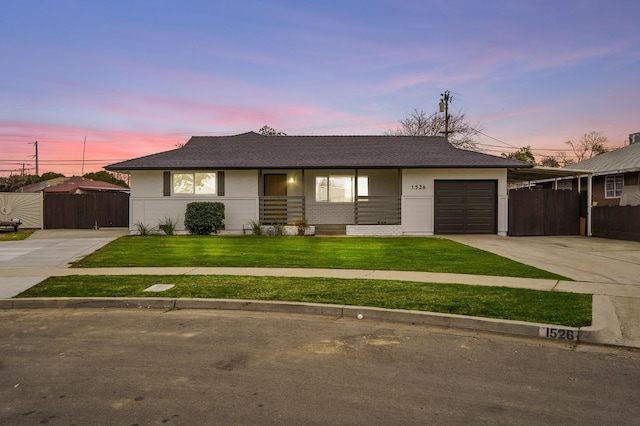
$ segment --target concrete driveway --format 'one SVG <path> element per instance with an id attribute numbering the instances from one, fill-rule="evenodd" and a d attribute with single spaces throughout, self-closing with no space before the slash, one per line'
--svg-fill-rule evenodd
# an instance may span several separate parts
<path id="1" fill-rule="evenodd" d="M 640 242 L 616 240 L 588 237 L 507 237 L 472 235 L 449 236 L 449 239 L 571 278 L 580 283 L 562 282 L 554 289 L 562 291 L 573 291 L 573 287 L 588 288 L 590 293 L 594 293 L 594 315 L 601 319 L 606 329 L 611 330 L 610 334 L 602 338 L 602 343 L 615 344 L 640 348 Z"/>
<path id="2" fill-rule="evenodd" d="M 0 243 L 0 269 L 15 269 L 36 270 L 50 268 L 66 268 L 73 262 L 92 253 L 106 244 L 121 236 L 130 234 L 127 228 L 103 228 L 98 230 L 66 230 L 62 229 L 46 230 L 38 230 L 26 240 L 4 242 Z M 47 276 L 40 276 L 15 277 L 0 277 L 0 298 L 11 297 L 42 281 Z"/>
<path id="3" fill-rule="evenodd" d="M 571 278 L 577 281 L 636 285 L 640 285 L 640 242 L 615 240 L 591 237 L 572 236 L 548 237 L 501 237 L 493 235 L 454 235 L 446 238 L 487 251 L 530 265 Z"/>
<path id="4" fill-rule="evenodd" d="M 65 230 L 61 229 L 47 230 L 38 230 L 26 240 L 4 242 L 0 244 L 0 269 L 19 268 L 39 269 L 44 268 L 63 268 L 68 267 L 70 263 L 91 253 L 113 240 L 129 233 L 127 229 L 119 228 L 105 228 L 98 230 Z"/>

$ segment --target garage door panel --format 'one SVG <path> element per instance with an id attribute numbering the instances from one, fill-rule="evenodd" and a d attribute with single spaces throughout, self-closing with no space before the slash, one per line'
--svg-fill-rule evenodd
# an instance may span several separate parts
<path id="1" fill-rule="evenodd" d="M 464 180 L 452 180 L 448 181 L 435 181 L 435 202 L 434 211 L 435 227 L 434 231 L 438 234 L 488 233 L 496 233 L 497 225 L 497 181 L 493 180 L 476 181 Z"/>
<path id="2" fill-rule="evenodd" d="M 494 218 L 493 217 L 493 213 L 492 211 L 484 210 L 485 209 L 479 210 L 475 210 L 471 209 L 473 210 L 468 210 L 465 217 L 470 221 L 475 220 L 481 219 L 485 220 Z"/>
<path id="3" fill-rule="evenodd" d="M 464 227 L 459 221 L 458 223 L 446 224 L 441 224 L 441 229 L 439 233 L 442 234 L 460 234 L 464 233 Z"/>
<path id="4" fill-rule="evenodd" d="M 491 234 L 495 233 L 490 225 L 478 225 L 468 224 L 463 231 L 459 233 L 474 234 Z"/>
<path id="5" fill-rule="evenodd" d="M 486 189 L 487 190 L 493 190 L 495 181 L 491 180 L 467 180 L 465 181 L 458 181 L 460 182 L 464 182 L 465 188 L 476 190 Z M 453 183 L 452 186 L 455 186 L 455 183 Z M 457 181 L 449 181 L 451 182 L 455 182 Z"/>
<path id="6" fill-rule="evenodd" d="M 445 205 L 460 205 L 464 203 L 464 197 L 462 196 L 454 196 L 449 195 L 445 196 L 441 196 L 436 198 L 436 201 L 440 203 L 444 206 Z"/>

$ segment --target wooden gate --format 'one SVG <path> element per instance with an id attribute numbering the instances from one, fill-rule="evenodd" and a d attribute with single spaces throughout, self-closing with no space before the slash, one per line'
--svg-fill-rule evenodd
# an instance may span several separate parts
<path id="1" fill-rule="evenodd" d="M 570 235 L 580 235 L 580 195 L 577 191 L 544 189 L 520 189 L 509 191 L 509 236 L 547 236 Z"/>
<path id="2" fill-rule="evenodd" d="M 123 193 L 101 192 L 97 193 L 75 194 L 44 194 L 44 229 L 91 229 L 95 227 L 129 227 L 129 194 Z"/>

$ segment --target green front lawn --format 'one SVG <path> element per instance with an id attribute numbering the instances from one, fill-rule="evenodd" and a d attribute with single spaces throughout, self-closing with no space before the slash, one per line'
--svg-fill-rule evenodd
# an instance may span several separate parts
<path id="1" fill-rule="evenodd" d="M 236 276 L 164 276 L 132 275 L 128 276 L 80 276 L 52 277 L 22 293 L 17 297 L 152 297 L 244 299 L 289 301 L 336 304 L 425 311 L 542 323 L 575 327 L 591 325 L 591 295 L 541 291 L 500 287 L 486 287 L 455 284 L 441 284 L 379 280 Z M 142 291 L 154 284 L 175 284 L 174 288 L 161 293 L 146 292 Z"/>
<path id="2" fill-rule="evenodd" d="M 82 268 L 119 267 L 258 267 L 281 268 L 320 268 L 416 271 L 570 280 L 565 277 L 555 274 L 449 240 L 440 238 L 408 237 L 383 238 L 377 237 L 267 237 L 245 236 L 131 236 L 120 238 L 73 265 Z"/>
<path id="3" fill-rule="evenodd" d="M 17 241 L 26 239 L 34 233 L 36 229 L 20 229 L 16 232 L 11 231 L 0 228 L 0 242 L 5 241 Z"/>

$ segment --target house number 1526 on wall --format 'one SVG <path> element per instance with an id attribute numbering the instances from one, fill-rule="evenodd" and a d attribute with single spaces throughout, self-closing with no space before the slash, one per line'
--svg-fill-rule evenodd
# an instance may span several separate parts
<path id="1" fill-rule="evenodd" d="M 418 184 L 414 185 L 411 185 L 411 189 L 414 190 L 426 190 L 426 185 Z"/>

